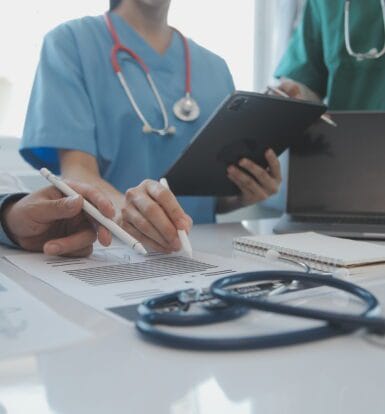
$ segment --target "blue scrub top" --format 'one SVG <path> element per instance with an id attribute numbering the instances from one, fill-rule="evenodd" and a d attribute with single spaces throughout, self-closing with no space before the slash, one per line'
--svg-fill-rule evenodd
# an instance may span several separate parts
<path id="1" fill-rule="evenodd" d="M 159 179 L 183 151 L 195 134 L 216 108 L 234 89 L 232 77 L 224 60 L 189 39 L 192 67 L 192 95 L 199 103 L 201 114 L 197 121 L 189 123 L 179 121 L 172 112 L 172 107 L 185 93 L 185 65 L 183 44 L 179 35 L 174 32 L 170 45 L 164 54 L 159 54 L 118 15 L 111 13 L 112 21 L 122 43 L 137 53 L 148 66 L 168 111 L 170 123 L 176 127 L 176 135 L 161 137 L 155 134 L 143 134 L 142 124 L 135 113 L 111 65 L 111 52 L 113 41 L 102 16 L 78 19 L 61 25 L 46 35 L 28 109 L 20 153 L 35 168 L 47 167 L 56 173 L 60 173 L 58 150 L 65 149 L 83 151 L 96 157 L 102 177 L 122 192 L 148 178 Z M 140 108 L 151 125 L 157 128 L 163 127 L 163 120 L 159 107 L 143 73 L 135 61 L 125 54 L 118 55 L 124 75 Z M 179 202 L 196 223 L 214 222 L 215 199 L 211 197 L 180 197 Z"/>

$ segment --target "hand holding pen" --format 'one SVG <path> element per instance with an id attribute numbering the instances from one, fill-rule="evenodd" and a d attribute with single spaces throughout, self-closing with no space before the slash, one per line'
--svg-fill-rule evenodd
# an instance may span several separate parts
<path id="1" fill-rule="evenodd" d="M 147 253 L 142 244 L 135 239 L 118 225 L 110 219 L 105 216 L 92 204 L 86 200 L 83 201 L 82 209 L 119 239 L 130 247 L 135 251 L 145 256 Z M 59 178 L 53 174 L 46 168 L 42 168 L 40 171 L 41 175 L 45 178 L 65 195 L 72 197 L 76 197 L 80 195 L 72 188 Z"/>
<path id="2" fill-rule="evenodd" d="M 192 226 L 192 219 L 186 214 L 173 193 L 158 181 L 147 179 L 135 187 L 128 189 L 126 193 L 125 207 L 121 210 L 123 228 L 141 242 L 145 247 L 157 252 L 168 253 L 180 251 L 183 247 L 180 238 L 178 234 L 178 230 L 184 230 L 187 234 Z"/>
<path id="3" fill-rule="evenodd" d="M 91 254 L 96 237 L 102 245 L 107 246 L 111 243 L 111 234 L 104 226 L 96 226 L 92 224 L 86 214 L 82 212 L 84 198 L 88 199 L 107 217 L 114 217 L 114 208 L 107 198 L 98 190 L 86 184 L 71 183 L 72 189 L 76 190 L 77 195 L 65 197 L 62 192 L 53 186 L 46 187 L 23 197 L 15 197 L 7 202 L 3 211 L 2 224 L 8 236 L 15 244 L 28 251 L 43 252 L 47 255 L 79 257 Z"/>

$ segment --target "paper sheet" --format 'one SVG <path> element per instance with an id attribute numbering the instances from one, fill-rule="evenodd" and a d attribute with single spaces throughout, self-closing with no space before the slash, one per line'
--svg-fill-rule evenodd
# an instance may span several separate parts
<path id="1" fill-rule="evenodd" d="M 89 334 L 84 330 L 61 317 L 35 298 L 0 272 L 0 358 L 15 356 L 21 354 L 27 354 L 71 344 L 71 343 L 88 338 Z"/>
<path id="2" fill-rule="evenodd" d="M 193 259 L 177 254 L 170 255 L 154 254 L 144 257 L 125 247 L 118 246 L 114 247 L 96 249 L 93 255 L 85 259 L 52 258 L 39 254 L 21 254 L 13 256 L 6 256 L 8 260 L 23 270 L 58 289 L 64 293 L 104 313 L 119 315 L 125 319 L 131 320 L 135 318 L 136 306 L 144 299 L 168 292 L 195 287 L 208 287 L 214 280 L 229 274 L 251 269 L 232 260 L 216 256 L 195 252 Z"/>

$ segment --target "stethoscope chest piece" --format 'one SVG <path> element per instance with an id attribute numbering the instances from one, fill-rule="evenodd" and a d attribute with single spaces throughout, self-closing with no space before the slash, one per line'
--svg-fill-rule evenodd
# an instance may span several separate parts
<path id="1" fill-rule="evenodd" d="M 176 102 L 173 107 L 173 111 L 176 117 L 182 121 L 186 122 L 190 122 L 194 121 L 199 117 L 200 113 L 200 109 L 198 103 L 189 95 L 191 94 L 187 94 Z"/>

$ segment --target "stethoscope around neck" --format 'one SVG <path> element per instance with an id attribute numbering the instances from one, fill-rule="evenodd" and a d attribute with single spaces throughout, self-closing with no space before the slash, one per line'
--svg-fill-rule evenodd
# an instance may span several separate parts
<path id="1" fill-rule="evenodd" d="M 350 34 L 350 12 L 351 0 L 345 0 L 344 15 L 344 28 L 345 46 L 347 51 L 350 56 L 355 58 L 358 61 L 371 60 L 378 59 L 385 55 L 385 41 L 383 47 L 380 51 L 376 48 L 372 48 L 367 52 L 355 52 L 352 47 L 351 43 Z M 385 34 L 385 0 L 380 0 L 382 12 L 382 17 L 384 29 Z"/>
<path id="2" fill-rule="evenodd" d="M 119 80 L 121 85 L 131 104 L 136 114 L 143 124 L 142 131 L 147 134 L 154 133 L 162 136 L 175 134 L 176 128 L 170 124 L 168 114 L 163 100 L 150 73 L 149 69 L 141 57 L 132 50 L 124 46 L 120 40 L 113 24 L 110 16 L 107 12 L 105 15 L 105 22 L 114 42 L 111 54 L 111 60 L 113 68 Z M 124 76 L 119 62 L 118 55 L 121 52 L 129 54 L 144 72 L 149 85 L 159 106 L 163 119 L 163 128 L 156 128 L 151 125 L 139 107 L 127 82 Z M 197 119 L 200 114 L 200 109 L 198 103 L 191 97 L 191 63 L 190 50 L 186 38 L 178 30 L 173 29 L 180 36 L 183 43 L 185 55 L 185 67 L 186 71 L 185 78 L 185 95 L 174 104 L 173 111 L 176 117 L 182 121 L 187 122 L 191 122 Z"/>

